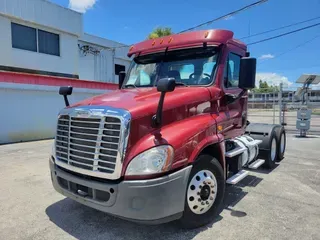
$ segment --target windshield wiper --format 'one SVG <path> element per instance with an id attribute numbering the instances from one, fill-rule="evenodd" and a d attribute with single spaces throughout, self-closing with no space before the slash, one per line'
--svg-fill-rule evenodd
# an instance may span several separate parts
<path id="1" fill-rule="evenodd" d="M 176 86 L 184 86 L 188 87 L 188 85 L 182 82 L 176 82 L 176 84 L 175 82 Z"/>
<path id="2" fill-rule="evenodd" d="M 130 87 L 138 88 L 133 84 L 128 84 L 124 86 L 125 88 Z"/>

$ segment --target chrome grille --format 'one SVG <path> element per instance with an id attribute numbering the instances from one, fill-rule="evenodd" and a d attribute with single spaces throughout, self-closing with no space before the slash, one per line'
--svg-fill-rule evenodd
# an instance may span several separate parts
<path id="1" fill-rule="evenodd" d="M 118 163 L 119 155 L 119 149 L 124 150 L 124 147 L 120 146 L 121 132 L 121 127 L 122 125 L 121 118 L 108 116 L 82 117 L 73 116 L 71 115 L 60 115 L 58 119 L 56 139 L 56 159 L 65 165 L 75 167 L 74 169 L 83 169 L 97 173 L 113 174 Z M 97 174 L 89 174 L 93 176 Z"/>

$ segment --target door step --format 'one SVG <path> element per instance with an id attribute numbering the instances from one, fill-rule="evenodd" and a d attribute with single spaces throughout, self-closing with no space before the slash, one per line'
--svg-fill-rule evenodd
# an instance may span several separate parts
<path id="1" fill-rule="evenodd" d="M 261 141 L 263 140 L 256 140 L 252 141 L 245 144 L 250 147 L 253 146 L 258 145 L 263 142 Z"/>
<path id="2" fill-rule="evenodd" d="M 228 178 L 226 182 L 229 184 L 233 184 L 232 185 L 236 184 L 246 177 L 248 175 L 248 171 L 242 170 L 240 171 L 236 174 L 229 178 Z"/>
<path id="3" fill-rule="evenodd" d="M 245 150 L 246 152 L 246 148 L 244 147 L 238 147 L 234 149 L 225 153 L 225 156 L 229 158 L 233 158 L 232 157 L 242 154 Z"/>
<path id="4" fill-rule="evenodd" d="M 265 160 L 261 159 L 259 159 L 249 165 L 248 168 L 252 169 L 256 169 L 260 167 L 261 165 L 265 163 Z"/>

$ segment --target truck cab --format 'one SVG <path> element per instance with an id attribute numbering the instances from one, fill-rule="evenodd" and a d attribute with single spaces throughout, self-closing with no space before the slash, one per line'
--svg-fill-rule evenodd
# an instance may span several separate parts
<path id="1" fill-rule="evenodd" d="M 284 148 L 280 146 L 285 136 L 285 131 L 281 125 L 249 124 L 247 117 L 247 91 L 254 87 L 256 62 L 255 58 L 249 58 L 245 44 L 233 38 L 233 32 L 225 30 L 208 30 L 173 35 L 157 39 L 147 40 L 132 46 L 128 54 L 133 60 L 128 72 L 119 74 L 119 90 L 98 96 L 70 105 L 66 97 L 73 92 L 71 87 L 61 88 L 59 93 L 65 97 L 66 107 L 60 111 L 57 121 L 57 130 L 50 160 L 51 175 L 54 188 L 62 194 L 83 204 L 127 220 L 143 223 L 154 224 L 177 220 L 185 227 L 198 227 L 210 222 L 221 210 L 226 184 L 235 184 L 248 174 L 247 168 L 255 168 L 260 166 L 273 167 L 275 161 L 283 158 Z"/>

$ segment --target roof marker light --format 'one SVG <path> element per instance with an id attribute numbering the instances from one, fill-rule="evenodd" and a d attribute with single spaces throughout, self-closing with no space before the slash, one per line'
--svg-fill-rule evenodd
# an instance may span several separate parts
<path id="1" fill-rule="evenodd" d="M 209 31 L 206 31 L 205 34 L 205 38 L 207 38 L 209 34 Z"/>
<path id="2" fill-rule="evenodd" d="M 155 39 L 152 43 L 152 46 L 154 46 L 156 42 Z"/>
<path id="3" fill-rule="evenodd" d="M 162 44 L 164 40 L 165 39 L 161 39 L 160 42 L 160 44 Z"/>
<path id="4" fill-rule="evenodd" d="M 134 48 L 134 46 L 131 46 L 129 50 L 130 51 L 132 51 Z"/>
<path id="5" fill-rule="evenodd" d="M 170 43 L 174 40 L 173 39 L 171 36 L 168 42 L 169 43 Z"/>

